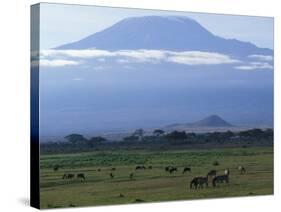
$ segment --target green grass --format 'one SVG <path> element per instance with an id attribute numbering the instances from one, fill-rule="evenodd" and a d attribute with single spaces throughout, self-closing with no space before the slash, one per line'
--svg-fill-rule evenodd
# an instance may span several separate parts
<path id="1" fill-rule="evenodd" d="M 122 204 L 145 201 L 145 202 L 194 199 L 254 195 L 264 195 L 273 193 L 273 151 L 272 147 L 258 147 L 256 148 L 227 148 L 223 149 L 207 150 L 153 151 L 124 151 L 96 152 L 76 154 L 45 155 L 41 156 L 41 172 L 40 176 L 41 198 L 41 208 L 116 204 Z M 230 185 L 223 184 L 215 188 L 210 187 L 199 190 L 189 190 L 189 183 L 194 176 L 205 176 L 208 171 L 212 169 L 217 169 L 222 175 L 225 168 L 230 168 Z M 78 179 L 63 180 L 61 176 L 65 173 L 84 173 L 86 177 L 85 181 Z M 171 174 L 165 172 L 164 168 L 169 165 L 178 166 L 179 172 Z M 135 165 L 152 165 L 153 169 L 139 170 L 135 170 Z M 240 175 L 237 169 L 237 165 L 243 165 L 246 169 L 246 174 Z M 182 174 L 182 170 L 184 166 L 192 167 L 192 173 Z M 52 167 L 57 164 L 64 167 L 55 172 Z M 134 179 L 130 181 L 129 174 L 134 172 Z M 213 161 L 218 161 L 220 166 L 213 166 Z M 109 177 L 110 172 L 114 173 L 114 180 Z M 111 171 L 112 166 L 116 168 L 116 171 Z M 100 173 L 96 170 L 100 168 Z M 119 197 L 121 193 L 124 197 Z"/>

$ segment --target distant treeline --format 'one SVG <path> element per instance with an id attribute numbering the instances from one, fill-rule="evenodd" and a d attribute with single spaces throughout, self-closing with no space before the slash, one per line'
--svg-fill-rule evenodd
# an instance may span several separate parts
<path id="1" fill-rule="evenodd" d="M 105 138 L 100 136 L 89 138 L 89 139 L 80 134 L 72 134 L 65 136 L 65 141 L 51 142 L 41 143 L 41 153 L 46 154 L 57 153 L 61 153 L 84 152 L 98 150 L 116 150 L 137 149 L 157 150 L 189 148 L 209 148 L 232 147 L 243 147 L 245 148 L 253 146 L 269 146 L 273 145 L 273 135 L 274 133 L 272 129 L 253 129 L 237 132 L 228 131 L 224 132 L 194 133 L 187 133 L 184 131 L 174 131 L 166 133 L 166 132 L 160 129 L 155 129 L 152 135 L 145 135 L 144 129 L 137 129 L 132 135 L 125 137 L 120 141 L 109 141 Z"/>

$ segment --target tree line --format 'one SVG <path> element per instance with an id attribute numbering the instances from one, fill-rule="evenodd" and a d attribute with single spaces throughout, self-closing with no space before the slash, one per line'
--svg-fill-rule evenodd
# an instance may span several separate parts
<path id="1" fill-rule="evenodd" d="M 213 148 L 236 147 L 268 146 L 273 146 L 273 129 L 253 129 L 236 132 L 229 131 L 221 132 L 196 133 L 192 132 L 178 131 L 166 132 L 161 129 L 156 129 L 152 132 L 146 132 L 142 129 L 137 129 L 131 134 L 117 141 L 108 140 L 102 136 L 98 136 L 87 138 L 80 134 L 70 134 L 64 137 L 65 141 L 49 142 L 41 142 L 40 154 L 72 153 L 102 150 L 110 150 L 110 151 L 143 149 L 152 150 L 166 150 L 188 148 Z"/>
<path id="2" fill-rule="evenodd" d="M 151 135 L 145 135 L 145 131 L 142 129 L 137 129 L 130 135 L 123 138 L 122 142 L 142 142 L 155 141 L 159 141 L 180 142 L 178 141 L 187 142 L 195 141 L 202 142 L 218 142 L 218 143 L 231 140 L 235 141 L 236 140 L 245 140 L 249 141 L 258 140 L 273 140 L 273 130 L 271 129 L 261 130 L 263 129 L 254 129 L 246 130 L 238 132 L 227 131 L 223 132 L 195 133 L 188 133 L 184 131 L 177 131 L 177 130 L 170 132 L 166 132 L 161 129 L 155 129 Z M 89 139 L 80 134 L 71 134 L 64 137 L 70 144 L 75 145 L 84 144 L 90 147 L 107 142 L 106 138 L 100 136 L 92 137 Z"/>

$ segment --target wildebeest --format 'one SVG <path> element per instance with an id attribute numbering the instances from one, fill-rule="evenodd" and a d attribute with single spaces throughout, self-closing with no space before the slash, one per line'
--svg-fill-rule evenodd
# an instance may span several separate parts
<path id="1" fill-rule="evenodd" d="M 132 174 L 131 172 L 129 178 L 130 176 L 130 180 L 132 180 L 134 176 L 133 172 Z"/>
<path id="2" fill-rule="evenodd" d="M 102 170 L 100 168 L 96 170 L 99 172 Z"/>
<path id="3" fill-rule="evenodd" d="M 240 171 L 240 174 L 242 174 L 246 173 L 246 171 L 245 167 L 241 166 L 238 166 L 238 170 Z"/>
<path id="4" fill-rule="evenodd" d="M 85 180 L 85 176 L 84 173 L 78 173 L 77 176 L 77 178 L 81 178 L 81 179 Z"/>
<path id="5" fill-rule="evenodd" d="M 191 172 L 191 168 L 189 167 L 185 167 L 183 170 L 182 174 L 183 172 L 183 174 L 188 171 L 189 172 Z"/>
<path id="6" fill-rule="evenodd" d="M 64 174 L 62 178 L 63 179 L 70 179 L 74 178 L 75 175 L 73 174 L 68 173 L 70 174 Z"/>
<path id="7" fill-rule="evenodd" d="M 175 167 L 171 167 L 169 170 L 170 175 L 171 174 L 176 171 L 177 171 L 177 168 Z"/>
<path id="8" fill-rule="evenodd" d="M 114 178 L 114 177 L 113 173 L 110 173 L 110 177 L 113 178 Z"/>
<path id="9" fill-rule="evenodd" d="M 142 169 L 146 169 L 146 167 L 144 166 L 136 166 L 135 170 L 136 169 L 137 170 Z"/>
<path id="10" fill-rule="evenodd" d="M 151 164 L 149 167 L 148 165 L 148 169 L 152 169 L 152 168 Z"/>
<path id="11" fill-rule="evenodd" d="M 165 166 L 165 171 L 168 172 L 169 172 L 170 168 L 173 168 L 171 166 L 167 166 L 166 168 Z"/>
<path id="12" fill-rule="evenodd" d="M 195 179 L 194 177 L 190 183 L 190 189 L 194 189 L 192 188 L 196 189 L 199 188 L 203 188 L 204 184 L 205 184 L 207 188 L 208 186 L 208 178 L 206 177 L 195 177 Z"/>
<path id="13" fill-rule="evenodd" d="M 110 169 L 113 171 L 115 171 L 117 169 L 114 167 Z"/>

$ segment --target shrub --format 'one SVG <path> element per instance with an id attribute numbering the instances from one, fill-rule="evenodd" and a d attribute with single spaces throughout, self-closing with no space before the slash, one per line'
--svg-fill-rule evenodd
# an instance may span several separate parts
<path id="1" fill-rule="evenodd" d="M 213 164 L 213 166 L 219 166 L 219 162 L 218 161 L 214 161 Z"/>

